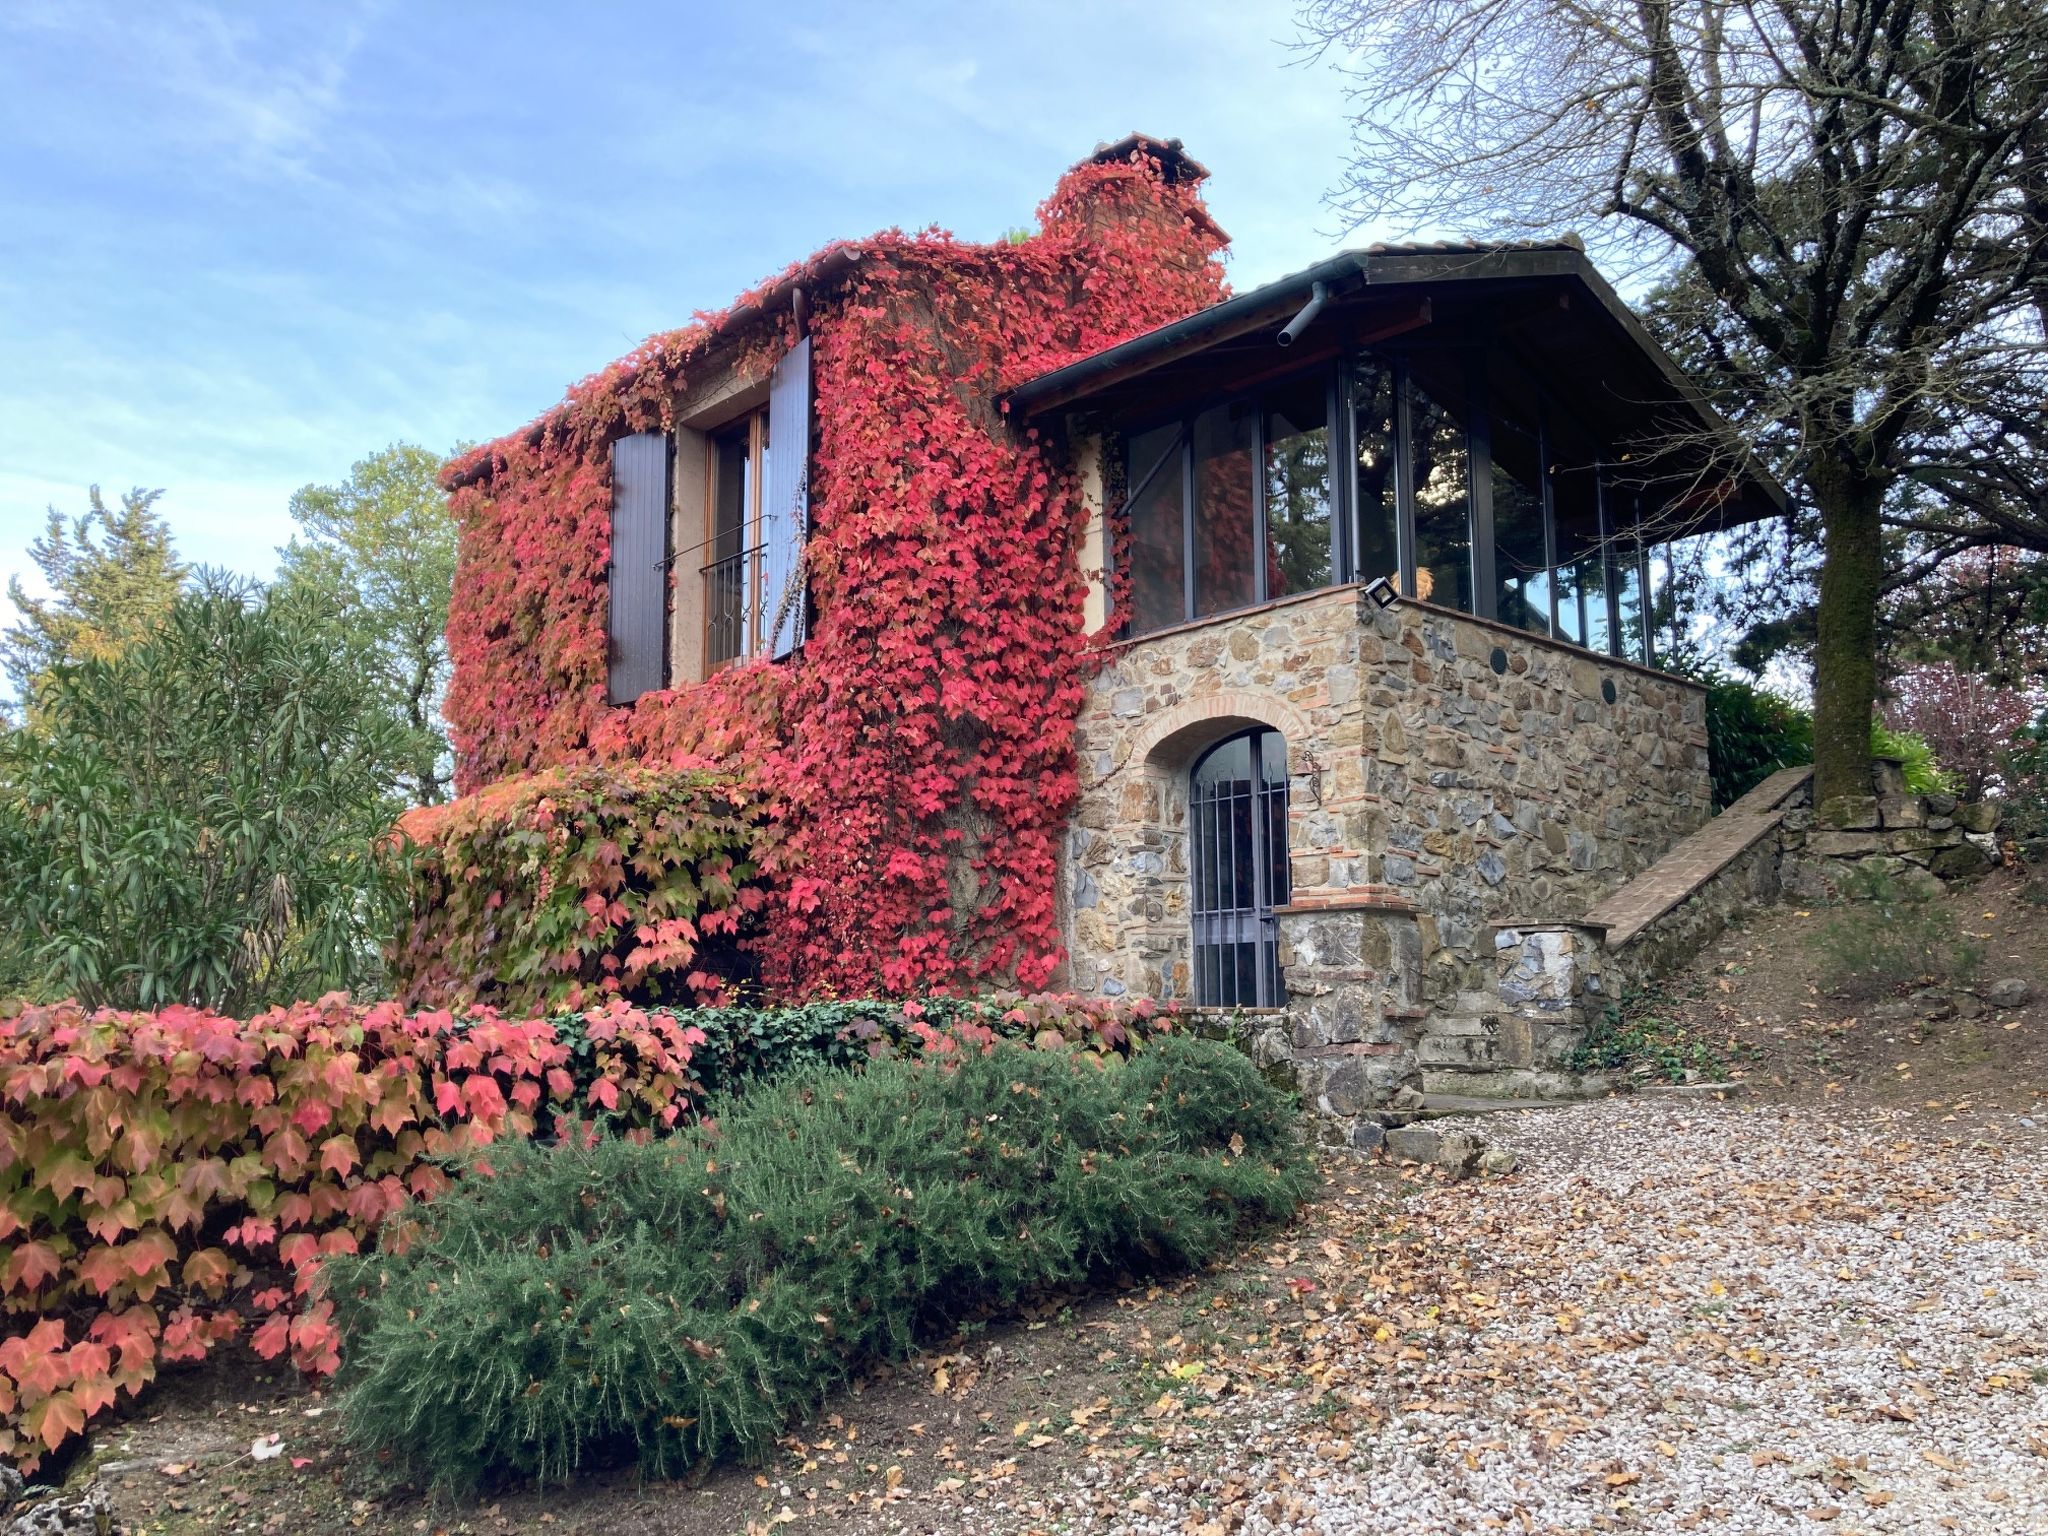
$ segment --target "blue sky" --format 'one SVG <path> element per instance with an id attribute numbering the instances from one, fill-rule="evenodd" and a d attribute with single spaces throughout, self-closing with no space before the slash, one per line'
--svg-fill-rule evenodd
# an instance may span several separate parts
<path id="1" fill-rule="evenodd" d="M 156 4 L 12 0 L 0 9 L 0 563 L 0 588 L 51 506 L 79 511 L 88 487 L 156 486 L 187 558 L 266 573 L 289 530 L 288 494 L 399 438 L 439 448 L 507 431 L 546 408 L 575 379 L 835 237 L 935 223 L 977 239 L 1025 224 L 1064 166 L 1131 128 L 1180 138 L 1212 169 L 1211 208 L 1235 238 L 1232 280 L 1242 288 L 1299 267 L 1341 242 L 1321 195 L 1336 181 L 1348 136 L 1339 81 L 1292 54 L 1289 0 L 1185 0 L 1179 4 L 552 4 Z"/>

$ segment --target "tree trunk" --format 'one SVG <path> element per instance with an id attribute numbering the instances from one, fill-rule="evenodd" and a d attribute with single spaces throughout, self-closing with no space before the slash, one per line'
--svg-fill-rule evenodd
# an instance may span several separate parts
<path id="1" fill-rule="evenodd" d="M 1820 582 L 1814 667 L 1814 801 L 1817 808 L 1838 797 L 1872 795 L 1870 735 L 1877 688 L 1877 603 L 1884 575 L 1881 521 L 1882 484 L 1823 454 L 1807 478 L 1822 520 L 1824 560 Z"/>

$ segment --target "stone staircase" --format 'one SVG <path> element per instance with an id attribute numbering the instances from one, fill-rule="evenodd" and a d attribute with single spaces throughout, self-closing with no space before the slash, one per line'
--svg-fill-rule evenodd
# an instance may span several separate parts
<path id="1" fill-rule="evenodd" d="M 1766 843 L 1811 777 L 1810 767 L 1775 773 L 1614 891 L 1578 921 L 1495 923 L 1496 971 L 1491 990 L 1464 991 L 1434 1004 L 1416 1050 L 1424 1094 L 1432 1099 L 1550 1101 L 1603 1096 L 1617 1086 L 1613 1074 L 1573 1072 L 1570 1060 L 1598 1013 L 1627 988 L 1717 933 L 1733 910 L 1776 898 L 1776 843 Z"/>

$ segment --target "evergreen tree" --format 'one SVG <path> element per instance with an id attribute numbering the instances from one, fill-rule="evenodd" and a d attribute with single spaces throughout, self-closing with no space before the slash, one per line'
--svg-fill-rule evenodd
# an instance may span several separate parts
<path id="1" fill-rule="evenodd" d="M 97 485 L 90 488 L 88 512 L 68 522 L 51 507 L 44 534 L 31 542 L 28 552 L 51 590 L 49 598 L 30 597 L 17 577 L 9 579 L 8 596 L 21 617 L 0 642 L 0 662 L 18 698 L 30 703 L 37 683 L 55 666 L 92 659 L 111 660 L 160 623 L 183 586 L 187 569 L 177 558 L 168 524 L 154 508 L 163 491 L 131 489 L 116 508 L 108 508 Z"/>

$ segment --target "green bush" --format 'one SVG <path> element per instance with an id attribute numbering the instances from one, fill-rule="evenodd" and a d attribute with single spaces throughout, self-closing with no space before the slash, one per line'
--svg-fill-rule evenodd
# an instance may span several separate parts
<path id="1" fill-rule="evenodd" d="M 1982 949 L 1959 932 L 1953 916 L 1925 890 L 1900 884 L 1883 870 L 1866 863 L 1852 869 L 1841 879 L 1842 904 L 1808 941 L 1819 962 L 1818 980 L 1823 989 L 1856 998 L 1874 998 L 1909 984 L 1942 981 L 1967 983 L 1982 962 Z"/>
<path id="2" fill-rule="evenodd" d="M 1811 762 L 1813 749 L 1811 714 L 1774 693 L 1708 670 L 1699 677 L 1707 686 L 1706 717 L 1714 808 L 1723 809 L 1777 770 Z"/>
<path id="3" fill-rule="evenodd" d="M 972 996 L 933 995 L 911 1000 L 857 999 L 774 1007 L 710 1006 L 685 1010 L 650 1010 L 702 1031 L 706 1038 L 693 1055 L 693 1067 L 708 1093 L 737 1093 L 751 1083 L 810 1066 L 850 1067 L 873 1058 L 984 1046 L 997 1039 L 1074 1049 L 1101 1057 L 1127 1054 L 1151 1035 L 1172 1029 L 1175 1016 L 1150 999 L 1120 1000 L 1066 993 L 992 993 Z M 575 1045 L 583 1026 L 579 1015 L 555 1019 L 557 1035 Z"/>
<path id="4" fill-rule="evenodd" d="M 563 1480 L 581 1466 L 632 1459 L 658 1477 L 719 1457 L 763 1458 L 786 1425 L 863 1367 L 1049 1286 L 1202 1263 L 1305 1198 L 1311 1174 L 1287 1101 L 1226 1045 L 1167 1037 L 1123 1063 L 1095 1066 L 1073 1053 L 997 1047 L 947 1065 L 880 1060 L 858 1075 L 813 1068 L 717 1107 L 714 1122 L 661 1142 L 491 1148 L 489 1177 L 470 1177 L 420 1212 L 421 1227 L 402 1251 L 333 1261 L 322 1271 L 343 1330 L 346 1432 L 414 1478 L 457 1490 L 505 1477 Z"/>
<path id="5" fill-rule="evenodd" d="M 268 590 L 210 575 L 175 599 L 161 625 L 113 656 L 56 664 L 38 679 L 29 726 L 0 739 L 0 861 L 9 883 L 0 911 L 0 965 L 25 974 L 34 993 L 129 1009 L 188 1003 L 237 1014 L 338 989 L 375 987 L 382 892 L 372 851 L 396 810 L 390 771 L 397 754 L 392 717 L 365 677 L 366 660 L 332 608 L 313 594 Z"/>
<path id="6" fill-rule="evenodd" d="M 1692 1081 L 1725 1082 L 1732 1072 L 1729 1048 L 1663 1015 L 1656 995 L 1630 996 L 1603 1009 L 1572 1053 L 1569 1068 L 1578 1072 L 1638 1069 L 1659 1080 L 1675 1083 Z"/>
<path id="7" fill-rule="evenodd" d="M 2017 843 L 2023 859 L 2037 863 L 2048 850 L 2048 712 L 2014 734 L 2012 745 L 1999 766 L 2006 805 L 2002 831 Z"/>
<path id="8" fill-rule="evenodd" d="M 1934 750 L 1924 737 L 1909 731 L 1894 731 L 1879 721 L 1873 721 L 1871 747 L 1873 755 L 1897 759 L 1901 762 L 1904 781 L 1909 793 L 1924 795 L 1954 791 L 1953 777 L 1939 767 Z"/>
<path id="9" fill-rule="evenodd" d="M 1707 687 L 1706 718 L 1714 807 L 1722 810 L 1779 769 L 1813 761 L 1813 722 L 1809 711 L 1775 693 L 1706 668 L 1695 675 Z M 1938 766 L 1929 744 L 1917 734 L 1893 731 L 1873 717 L 1871 732 L 1872 755 L 1901 758 L 1907 790 L 1919 795 L 1951 790 L 1951 779 Z"/>

